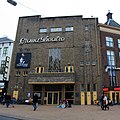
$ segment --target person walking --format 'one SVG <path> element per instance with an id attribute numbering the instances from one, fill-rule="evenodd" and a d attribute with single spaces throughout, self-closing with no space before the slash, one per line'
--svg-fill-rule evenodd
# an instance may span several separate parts
<path id="1" fill-rule="evenodd" d="M 106 95 L 107 94 L 104 94 L 103 103 L 103 110 L 106 110 L 106 107 L 109 111 L 108 101 L 108 99 Z"/>
<path id="2" fill-rule="evenodd" d="M 9 94 L 5 95 L 5 97 L 6 107 L 8 108 L 11 102 L 11 96 Z"/>
<path id="3" fill-rule="evenodd" d="M 11 102 L 13 109 L 14 107 L 14 105 L 16 101 L 16 98 L 14 97 L 12 97 Z"/>
<path id="4" fill-rule="evenodd" d="M 35 93 L 33 97 L 33 106 L 35 112 L 38 106 L 38 95 Z"/>
<path id="5" fill-rule="evenodd" d="M 103 100 L 104 96 L 105 95 L 102 95 L 100 101 L 101 109 L 104 110 Z"/>

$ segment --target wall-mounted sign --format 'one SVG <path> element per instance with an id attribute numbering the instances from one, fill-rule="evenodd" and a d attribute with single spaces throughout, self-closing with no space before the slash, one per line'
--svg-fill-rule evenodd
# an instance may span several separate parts
<path id="1" fill-rule="evenodd" d="M 23 45 L 23 44 L 36 43 L 50 42 L 57 42 L 64 41 L 66 39 L 64 37 L 56 36 L 58 37 L 53 37 L 45 36 L 47 37 L 42 37 L 35 39 L 33 39 L 21 38 L 19 44 Z"/>
<path id="2" fill-rule="evenodd" d="M 31 53 L 17 53 L 15 67 L 18 68 L 29 68 L 30 67 L 31 57 Z"/>

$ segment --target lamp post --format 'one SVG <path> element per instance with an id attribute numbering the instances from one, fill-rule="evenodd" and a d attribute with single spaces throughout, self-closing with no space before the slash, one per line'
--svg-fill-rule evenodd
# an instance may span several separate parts
<path id="1" fill-rule="evenodd" d="M 13 0 L 7 0 L 7 2 L 14 6 L 18 5 L 17 4 L 17 2 Z"/>

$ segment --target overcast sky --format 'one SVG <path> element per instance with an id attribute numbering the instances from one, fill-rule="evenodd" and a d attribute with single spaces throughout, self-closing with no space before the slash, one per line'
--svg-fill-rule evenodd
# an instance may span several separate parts
<path id="1" fill-rule="evenodd" d="M 9 38 L 13 40 L 15 40 L 17 27 L 18 22 L 18 18 L 22 16 L 40 15 L 43 17 L 65 16 L 79 15 L 83 15 L 84 18 L 88 18 L 92 16 L 95 17 L 97 17 L 99 19 L 99 23 L 105 23 L 107 19 L 106 15 L 108 12 L 109 9 L 112 14 L 113 12 L 113 19 L 120 24 L 120 0 L 113 0 L 115 1 L 107 0 L 14 0 L 17 2 L 17 6 L 12 6 L 11 4 L 7 3 L 7 0 L 0 0 L 0 38 L 3 37 L 7 36 Z"/>

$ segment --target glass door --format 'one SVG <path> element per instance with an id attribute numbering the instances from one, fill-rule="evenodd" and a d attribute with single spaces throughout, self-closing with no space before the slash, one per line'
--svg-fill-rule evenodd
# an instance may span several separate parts
<path id="1" fill-rule="evenodd" d="M 47 92 L 47 104 L 52 105 L 58 105 L 59 103 L 59 92 Z"/>

